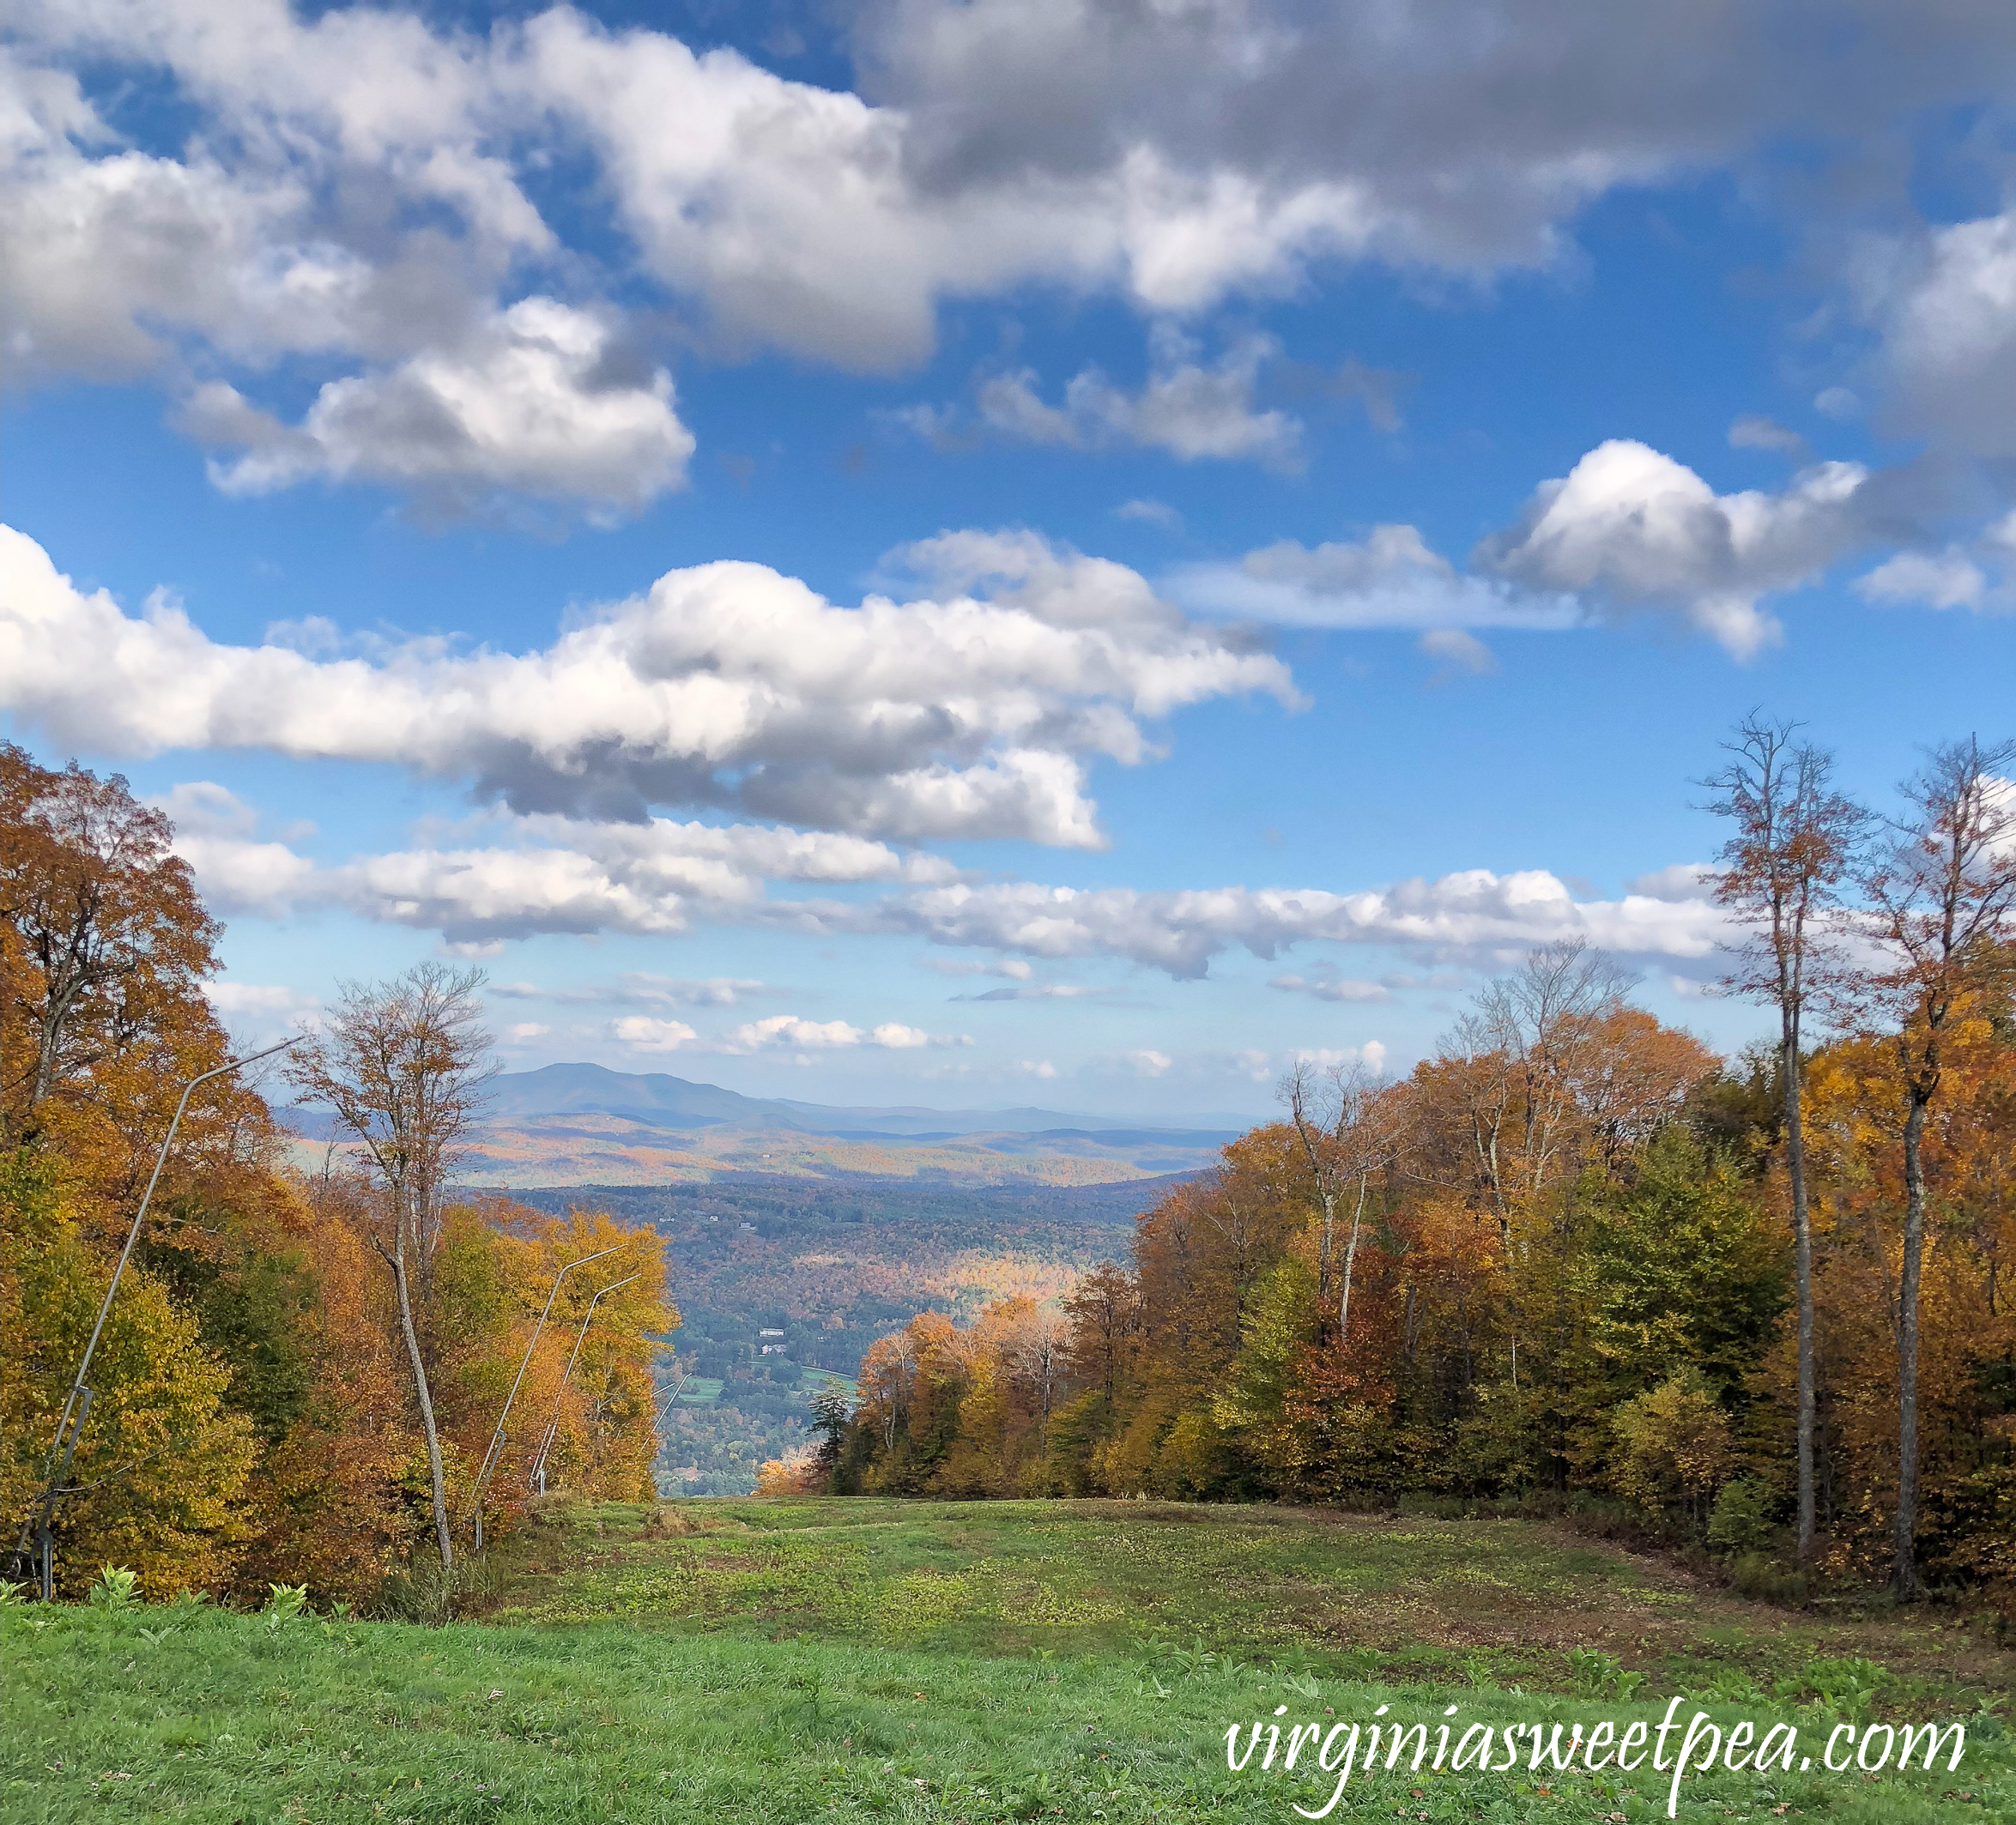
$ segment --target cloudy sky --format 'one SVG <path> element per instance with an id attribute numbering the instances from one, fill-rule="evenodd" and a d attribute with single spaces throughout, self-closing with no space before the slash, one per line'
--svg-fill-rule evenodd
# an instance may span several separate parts
<path id="1" fill-rule="evenodd" d="M 1641 972 L 1648 1004 L 1733 1048 L 1757 1017 L 1710 994 L 1721 928 L 1693 872 L 1718 841 L 1694 781 L 1746 710 L 1802 718 L 1877 802 L 1932 740 L 2015 728 L 2016 10 L 1995 0 L 1351 6 L 1260 0 L 865 0 L 863 3 L 291 9 L 278 0 L 11 0 L 0 46 L 0 724 L 40 757 L 119 769 L 165 807 L 228 934 L 220 1005 L 247 1038 L 309 1014 L 336 983 L 440 954 L 481 960 L 510 1063 L 585 1058 L 816 1100 L 1257 1113 L 1295 1054 L 1422 1056 L 1480 979 L 1537 940 L 1580 934 Z"/>

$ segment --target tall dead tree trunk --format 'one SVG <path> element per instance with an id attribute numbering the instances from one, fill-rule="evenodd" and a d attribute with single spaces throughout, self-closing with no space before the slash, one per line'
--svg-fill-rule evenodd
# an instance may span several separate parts
<path id="1" fill-rule="evenodd" d="M 429 1466 L 432 1509 L 439 1556 L 445 1577 L 453 1569 L 452 1532 L 447 1504 L 445 1456 L 431 1389 L 422 1315 L 431 1304 L 432 1255 L 437 1236 L 432 1212 L 457 1141 L 467 1128 L 491 1069 L 487 1061 L 489 1041 L 480 1020 L 481 972 L 453 970 L 432 964 L 420 965 L 387 985 L 345 984 L 325 1033 L 297 1053 L 289 1076 L 309 1097 L 329 1104 L 374 1169 L 384 1189 L 390 1212 L 390 1247 L 375 1232 L 369 1240 L 391 1273 Z"/>
<path id="2" fill-rule="evenodd" d="M 1887 1027 L 1907 1098 L 1904 1127 L 1904 1205 L 1897 1326 L 1898 1367 L 1898 1482 L 1894 1520 L 1893 1588 L 1901 1600 L 1918 1595 L 1916 1545 L 1920 1484 L 1918 1393 L 1920 1303 L 1928 1195 L 1923 1144 L 1958 1024 L 1977 1012 L 2001 975 L 2016 901 L 2016 790 L 2005 776 L 2016 758 L 2016 742 L 1984 749 L 1971 738 L 1935 749 L 1927 767 L 1902 787 L 1907 815 L 1890 824 L 1890 839 L 1867 864 L 1861 877 L 1884 957 L 1861 982 L 1867 1013 Z"/>
<path id="3" fill-rule="evenodd" d="M 1831 756 L 1793 739 L 1796 724 L 1768 722 L 1753 713 L 1725 746 L 1731 763 L 1705 783 L 1718 795 L 1710 808 L 1734 822 L 1735 831 L 1721 853 L 1725 869 L 1716 881 L 1716 897 L 1749 928 L 1738 969 L 1724 980 L 1728 988 L 1775 1003 L 1780 1019 L 1778 1067 L 1783 1128 L 1795 1256 L 1797 1553 L 1801 1564 L 1813 1556 L 1817 1528 L 1817 1366 L 1812 1231 L 1803 1119 L 1804 1017 L 1818 967 L 1833 962 L 1821 925 L 1837 908 L 1837 890 L 1852 867 L 1867 813 L 1831 789 Z"/>
<path id="4" fill-rule="evenodd" d="M 432 1502 L 439 1552 L 444 1573 L 451 1572 L 453 1561 L 452 1540 L 447 1508 L 444 1460 L 425 1361 L 415 1321 L 410 1272 L 409 1240 L 414 1229 L 404 1216 L 406 1200 L 401 1197 L 401 1214 L 395 1223 L 394 1248 L 389 1262 L 394 1275 L 402 1328 L 421 1413 L 429 1468 Z"/>
<path id="5" fill-rule="evenodd" d="M 1371 1177 L 1391 1159 L 1396 1142 L 1391 1117 L 1395 1101 L 1383 1085 L 1358 1071 L 1336 1068 L 1320 1073 L 1305 1060 L 1297 1063 L 1282 1082 L 1280 1094 L 1302 1148 L 1320 1228 L 1318 1245 L 1318 1301 L 1326 1314 L 1335 1302 L 1338 1346 L 1347 1342 L 1352 1289 Z M 1353 1196 L 1353 1215 L 1341 1266 L 1336 1259 L 1336 1233 L 1342 1200 Z"/>

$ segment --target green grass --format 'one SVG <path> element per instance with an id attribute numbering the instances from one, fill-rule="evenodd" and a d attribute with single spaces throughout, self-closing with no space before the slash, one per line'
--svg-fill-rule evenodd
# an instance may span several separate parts
<path id="1" fill-rule="evenodd" d="M 1681 1574 L 1523 1521 L 1378 1521 L 1284 1511 L 1115 1503 L 957 1505 L 803 1500 L 548 1510 L 498 1548 L 489 1568 L 502 1593 L 488 1619 L 439 1629 L 312 1617 L 285 1624 L 189 1608 L 0 1611 L 0 1819 L 409 1822 L 737 1821 L 1274 1820 L 1287 1825 L 1329 1797 L 1332 1779 L 1227 1768 L 1224 1732 L 1289 1708 L 1281 1724 L 1389 1719 L 1577 1722 L 1659 1715 L 1676 1692 L 1725 1726 L 1739 1716 L 1796 1723 L 1815 1749 L 1832 1720 L 1967 1716 L 1971 1744 L 1958 1774 L 1719 1774 L 1688 1782 L 1680 1816 L 1898 1822 L 2016 1816 L 2016 1780 L 1999 1716 L 2009 1659 L 1952 1612 L 1775 1611 L 1693 1586 Z M 1356 1778 L 1330 1818 L 1561 1822 L 1664 1816 L 1667 1776 L 1537 1773 Z"/>

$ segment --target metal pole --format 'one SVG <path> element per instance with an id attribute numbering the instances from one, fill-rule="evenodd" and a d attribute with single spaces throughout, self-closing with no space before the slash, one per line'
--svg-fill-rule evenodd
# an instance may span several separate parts
<path id="1" fill-rule="evenodd" d="M 546 1493 L 545 1480 L 546 1459 L 557 1431 L 560 1419 L 557 1411 L 542 1434 L 540 1447 L 532 1475 L 531 1484 L 534 1492 L 542 1496 Z"/>
<path id="2" fill-rule="evenodd" d="M 675 1404 L 686 1383 L 696 1373 L 698 1358 L 696 1354 L 694 1367 L 681 1374 L 664 1404 L 655 1411 L 653 1417 L 654 1441 L 657 1447 L 654 1455 L 654 1488 L 656 1488 L 655 1465 L 658 1453 L 663 1452 L 666 1442 L 660 1429 L 663 1422 Z M 675 1357 L 674 1367 L 677 1367 Z"/>
<path id="3" fill-rule="evenodd" d="M 555 1435 L 560 1419 L 561 1400 L 596 1309 L 603 1296 L 641 1276 L 639 1272 L 599 1290 L 595 1296 L 583 1320 L 556 1395 L 554 1417 L 547 1430 L 533 1469 L 532 1478 L 536 1482 L 542 1476 L 547 1457 Z"/>
<path id="4" fill-rule="evenodd" d="M 36 1574 L 42 1601 L 54 1602 L 53 1535 L 45 1514 L 38 1529 L 35 1554 Z M 67 1478 L 79 1435 L 87 1421 L 94 1393 L 88 1386 L 82 1390 L 82 1396 L 61 1454 L 61 1464 L 51 1482 L 59 1489 Z"/>
<path id="5" fill-rule="evenodd" d="M 687 1381 L 691 1380 L 697 1369 L 697 1357 L 695 1369 L 687 1370 L 681 1375 L 671 1393 L 654 1416 L 654 1429 L 667 1416 L 676 1401 Z"/>
<path id="6" fill-rule="evenodd" d="M 65 1402 L 45 1465 L 44 1490 L 21 1532 L 15 1551 L 25 1554 L 32 1537 L 49 1534 L 59 1497 L 58 1463 L 68 1431 L 72 1452 L 84 1417 L 76 1410 L 81 1394 L 89 1405 L 83 1381 L 108 1317 L 120 1279 L 136 1246 L 144 1219 L 193 1090 L 203 1083 L 300 1044 L 304 1036 L 297 1036 L 200 1074 L 185 1082 L 179 1101 L 104 1298 Z"/>
<path id="7" fill-rule="evenodd" d="M 481 1550 L 483 1544 L 481 1506 L 483 1493 L 503 1446 L 506 1423 L 564 1278 L 576 1267 L 619 1251 L 622 1243 L 564 1265 L 557 1274 L 502 1411 L 472 1491 L 474 1508 L 473 1533 L 475 1549 Z"/>

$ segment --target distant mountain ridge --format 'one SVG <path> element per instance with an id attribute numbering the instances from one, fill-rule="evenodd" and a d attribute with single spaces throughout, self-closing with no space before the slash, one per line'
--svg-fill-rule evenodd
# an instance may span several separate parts
<path id="1" fill-rule="evenodd" d="M 979 1110 L 830 1106 L 785 1098 L 755 1098 L 717 1086 L 661 1073 L 633 1074 L 578 1062 L 502 1074 L 490 1085 L 482 1119 L 494 1122 L 578 1113 L 615 1114 L 651 1126 L 691 1129 L 719 1126 L 851 1138 L 940 1139 L 974 1133 L 1161 1133 L 1229 1139 L 1253 1125 L 1252 1120 L 1220 1112 L 1173 1115 L 1165 1121 L 1137 1115 L 1102 1116 L 1029 1107 Z"/>
<path id="2" fill-rule="evenodd" d="M 793 1099 L 758 1097 L 664 1074 L 627 1074 L 591 1064 L 560 1064 L 495 1078 L 461 1151 L 469 1182 L 516 1187 L 604 1185 L 661 1186 L 752 1176 L 1058 1187 L 1131 1181 L 1208 1169 L 1223 1145 L 1252 1125 L 1236 1115 L 1175 1115 L 1161 1124 L 1139 1116 L 1100 1116 L 1031 1107 L 988 1110 L 826 1106 Z M 340 1137 L 329 1111 L 307 1107 L 281 1111 L 306 1152 Z"/>

